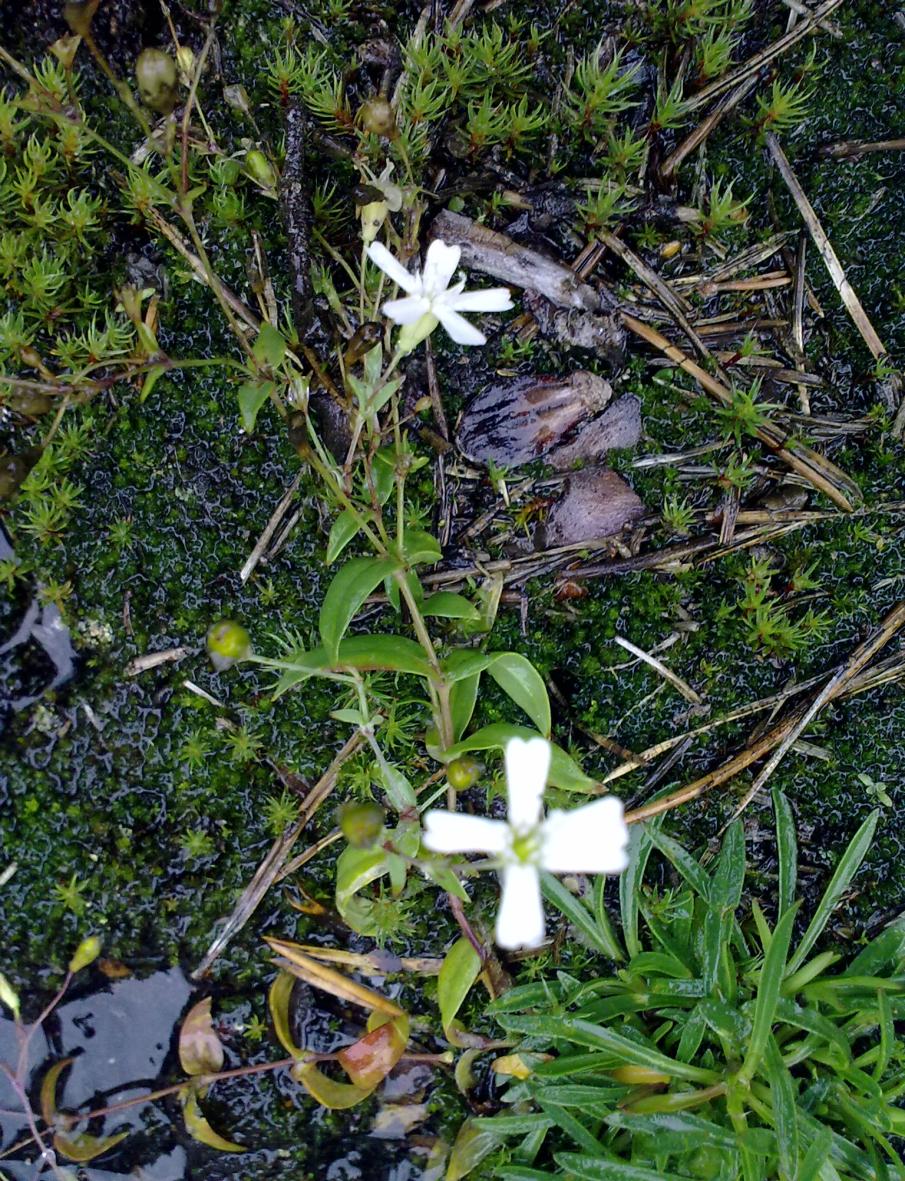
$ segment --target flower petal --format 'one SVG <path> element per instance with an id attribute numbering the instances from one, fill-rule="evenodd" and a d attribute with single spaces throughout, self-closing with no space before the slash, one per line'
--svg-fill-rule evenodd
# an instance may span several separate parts
<path id="1" fill-rule="evenodd" d="M 505 765 L 507 785 L 509 823 L 518 832 L 525 832 L 535 827 L 541 819 L 541 801 L 546 785 L 551 755 L 550 744 L 541 737 L 528 739 L 514 738 L 507 743 L 505 750 Z"/>
<path id="2" fill-rule="evenodd" d="M 407 296 L 401 299 L 386 301 L 381 308 L 381 312 L 397 324 L 404 325 L 416 323 L 429 309 L 429 303 L 423 296 Z"/>
<path id="3" fill-rule="evenodd" d="M 494 854 L 503 852 L 510 842 L 509 828 L 505 823 L 487 818 L 438 810 L 433 810 L 423 816 L 424 828 L 423 845 L 434 852 L 448 853 L 484 852 Z"/>
<path id="4" fill-rule="evenodd" d="M 446 302 L 456 311 L 493 312 L 510 310 L 514 305 L 508 288 L 496 287 L 498 288 L 481 289 L 457 293 Z"/>
<path id="5" fill-rule="evenodd" d="M 445 292 L 459 263 L 462 249 L 458 246 L 450 246 L 438 239 L 430 243 L 425 258 L 423 277 L 425 291 L 430 295 L 437 295 Z"/>
<path id="6" fill-rule="evenodd" d="M 629 836 L 623 815 L 622 801 L 616 796 L 608 796 L 568 812 L 556 810 L 550 812 L 542 828 L 542 843 L 540 861 L 543 868 L 554 873 L 580 872 L 617 874 L 624 870 L 629 862 L 626 848 Z"/>
<path id="7" fill-rule="evenodd" d="M 420 284 L 419 278 L 406 270 L 403 266 L 393 255 L 383 243 L 375 241 L 370 244 L 367 249 L 367 254 L 370 259 L 401 288 L 407 292 L 414 292 Z"/>
<path id="8" fill-rule="evenodd" d="M 436 301 L 432 306 L 432 310 L 454 342 L 465 345 L 482 345 L 486 343 L 486 336 L 444 302 Z"/>
<path id="9" fill-rule="evenodd" d="M 505 867 L 502 874 L 502 896 L 496 924 L 495 939 L 501 948 L 536 947 L 543 941 L 545 928 L 538 871 L 532 866 L 514 864 Z"/>

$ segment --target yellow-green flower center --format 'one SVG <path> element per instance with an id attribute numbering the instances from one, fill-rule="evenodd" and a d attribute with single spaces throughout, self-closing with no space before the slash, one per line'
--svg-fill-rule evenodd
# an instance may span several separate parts
<path id="1" fill-rule="evenodd" d="M 531 864 L 536 862 L 539 856 L 541 843 L 540 834 L 536 829 L 525 833 L 514 834 L 511 847 L 512 856 L 518 862 L 524 864 Z"/>

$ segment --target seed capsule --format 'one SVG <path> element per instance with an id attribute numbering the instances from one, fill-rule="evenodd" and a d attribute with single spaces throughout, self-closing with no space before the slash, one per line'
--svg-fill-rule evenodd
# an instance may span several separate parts
<path id="1" fill-rule="evenodd" d="M 177 65 L 168 54 L 156 48 L 147 48 L 141 52 L 136 62 L 135 74 L 141 100 L 148 108 L 161 114 L 169 114 L 177 103 Z"/>
<path id="2" fill-rule="evenodd" d="M 252 648 L 249 634 L 243 626 L 231 620 L 222 620 L 211 627 L 207 635 L 207 648 L 210 659 L 217 671 L 221 671 L 250 656 L 252 652 Z"/>
<path id="3" fill-rule="evenodd" d="M 379 96 L 364 102 L 359 109 L 357 117 L 360 125 L 366 132 L 393 139 L 397 131 L 394 111 L 389 101 L 385 97 Z"/>
<path id="4" fill-rule="evenodd" d="M 385 823 L 385 812 L 378 804 L 372 801 L 343 803 L 337 811 L 337 820 L 344 837 L 350 845 L 356 848 L 366 848 L 374 845 L 379 838 Z"/>
<path id="5" fill-rule="evenodd" d="M 480 773 L 480 767 L 477 761 L 471 757 L 467 755 L 458 758 L 449 763 L 446 773 L 449 784 L 457 791 L 463 791 L 473 786 L 478 780 Z"/>

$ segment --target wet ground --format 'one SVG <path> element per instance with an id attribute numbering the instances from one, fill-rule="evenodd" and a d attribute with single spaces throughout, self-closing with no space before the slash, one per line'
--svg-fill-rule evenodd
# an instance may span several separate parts
<path id="1" fill-rule="evenodd" d="M 0 595 L 0 867 L 17 867 L 0 892 L 1 968 L 22 992 L 26 1016 L 35 1016 L 81 937 L 95 931 L 131 975 L 112 981 L 93 968 L 35 1043 L 33 1089 L 52 1058 L 77 1055 L 61 1089 L 61 1104 L 106 1103 L 174 1078 L 176 1027 L 198 993 L 187 978 L 274 838 L 267 803 L 284 792 L 281 767 L 313 783 L 337 748 L 342 732 L 327 716 L 334 699 L 315 685 L 272 704 L 267 679 L 253 670 L 215 673 L 202 648 L 207 627 L 222 615 L 243 619 L 262 650 L 276 631 L 312 632 L 323 587 L 324 519 L 309 487 L 302 484 L 299 522 L 284 550 L 244 585 L 238 571 L 300 465 L 276 423 L 250 440 L 237 424 L 234 391 L 213 378 L 190 375 L 161 382 L 143 407 L 129 393 L 100 402 L 89 412 L 90 442 L 77 468 L 85 503 L 74 528 L 49 550 L 27 547 L 36 573 Z M 625 655 L 608 642 L 616 632 L 651 649 L 681 620 L 693 624 L 669 660 L 717 714 L 838 664 L 902 594 L 905 554 L 901 521 L 881 517 L 818 523 L 775 548 L 780 562 L 820 567 L 819 605 L 833 613 L 832 631 L 793 661 L 760 660 L 720 616 L 720 604 L 736 599 L 743 560 L 670 575 L 638 574 L 592 582 L 579 602 L 556 601 L 543 579 L 529 585 L 527 618 L 506 606 L 493 644 L 526 652 L 562 691 L 554 728 L 580 752 L 591 774 L 614 761 L 583 737 L 590 730 L 637 750 L 695 722 L 684 700 L 664 692 L 645 666 L 617 669 Z M 173 1100 L 109 1121 L 103 1132 L 133 1128 L 136 1132 L 99 1165 L 78 1171 L 88 1181 L 127 1176 L 158 1181 L 285 1178 L 333 1181 L 426 1181 L 425 1162 L 434 1138 L 451 1135 L 466 1108 L 446 1076 L 403 1082 L 401 1100 L 427 1103 L 426 1121 L 402 1143 L 373 1136 L 376 1103 L 350 1113 L 326 1114 L 286 1079 L 263 1076 L 218 1087 L 207 1108 L 212 1124 L 250 1149 L 232 1158 L 188 1138 Z M 905 117 L 905 31 L 865 0 L 836 13 L 844 37 L 820 41 L 822 70 L 811 116 L 790 138 L 799 175 L 872 319 L 895 357 L 905 351 L 904 153 L 843 162 L 817 158 L 821 142 L 900 135 Z M 817 894 L 839 852 L 874 803 L 859 776 L 884 784 L 894 804 L 828 940 L 855 941 L 879 928 L 902 904 L 903 837 L 894 819 L 905 792 L 905 706 L 901 686 L 889 686 L 836 706 L 807 735 L 831 757 L 789 757 L 773 779 L 795 803 L 805 873 Z M 229 1065 L 265 1061 L 281 1053 L 268 1032 L 256 1041 L 253 1019 L 266 1022 L 265 985 L 272 973 L 259 936 L 269 932 L 368 949 L 368 943 L 290 908 L 293 889 L 273 892 L 216 966 L 211 984 Z M 807 274 L 825 311 L 808 342 L 808 355 L 828 382 L 814 400 L 814 412 L 859 417 L 878 402 L 869 359 L 813 251 Z M 636 356 L 618 385 L 641 399 L 645 434 L 636 454 L 617 465 L 646 503 L 658 507 L 666 487 L 662 471 L 630 468 L 631 459 L 707 441 L 713 421 L 671 399 Z M 751 233 L 767 233 L 770 188 L 784 225 L 799 227 L 785 192 L 737 129 L 727 128 L 709 146 L 714 167 L 753 195 Z M 903 497 L 903 451 L 876 429 L 838 447 L 832 457 L 859 480 L 868 503 Z M 174 355 L 207 354 L 226 345 L 196 288 L 177 283 L 161 342 Z M 435 953 L 453 939 L 454 923 L 430 904 L 413 910 L 402 946 Z M 691 751 L 657 786 L 686 782 L 740 743 L 747 731 L 737 725 Z M 325 1050 L 349 1038 L 347 1015 L 306 996 L 310 1038 Z M 161 31 L 141 6 L 114 5 L 122 56 Z M 750 814 L 750 855 L 766 883 L 775 866 L 769 814 L 755 807 Z M 705 845 L 725 817 L 717 806 L 684 812 L 678 822 L 689 844 Z M 450 416 L 491 372 L 483 357 L 468 373 L 450 359 Z M 41 40 L 60 33 L 55 4 L 26 6 L 29 35 Z M 296 884 L 328 904 L 333 854 L 327 853 Z M 42 586 L 69 581 L 73 591 L 56 614 L 37 597 Z M 149 653 L 180 649 L 179 658 L 133 675 L 129 664 Z M 272 33 L 287 6 L 261 4 L 256 37 Z M 248 70 L 249 31 L 239 29 L 232 68 Z M 0 1171 L 17 1180 L 33 1176 L 33 1165 L 3 1160 Z M 21 1120 L 2 1117 L 4 1149 L 21 1136 Z M 0 1023 L 0 1059 L 13 1053 L 13 1028 Z M 23 30 L 5 8 L 3 34 L 16 41 Z M 576 6 L 590 34 L 595 5 Z M 431 1005 L 410 990 L 407 1001 L 427 1013 Z M 506 707 L 490 695 L 487 721 Z M 636 797 L 647 794 L 640 778 L 629 781 Z M 423 1047 L 444 1048 L 429 1029 Z M 240 261 L 227 258 L 226 273 L 240 274 Z M 0 1108 L 13 1106 L 0 1081 Z"/>

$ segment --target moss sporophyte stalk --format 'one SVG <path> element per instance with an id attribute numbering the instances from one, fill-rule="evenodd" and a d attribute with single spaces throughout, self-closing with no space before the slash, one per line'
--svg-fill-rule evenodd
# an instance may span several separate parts
<path id="1" fill-rule="evenodd" d="M 187 1172 L 216 1170 L 214 1153 L 268 1153 L 301 1177 L 352 1169 L 380 1179 L 414 1167 L 445 1178 L 700 1177 L 723 1181 L 881 1181 L 901 1169 L 902 874 L 890 816 L 900 793 L 901 445 L 900 155 L 884 122 L 903 85 L 893 17 L 860 0 L 755 7 L 746 0 L 659 0 L 592 20 L 587 6 L 367 10 L 353 0 L 314 0 L 300 17 L 239 0 L 215 15 L 72 0 L 63 11 L 71 33 L 46 48 L 26 41 L 49 23 L 37 0 L 34 21 L 0 16 L 0 570 L 2 775 L 0 903 L 6 943 L 0 992 L 14 1049 L 3 1066 L 11 1168 L 153 1170 L 158 1144 Z M 160 976 L 175 1012 L 145 1003 L 157 1044 L 179 1048 L 136 1093 L 77 1031 L 99 1031 Z M 578 509 L 579 540 L 556 544 L 560 507 L 589 486 L 630 500 L 632 510 L 601 538 Z M 537 398 L 582 376 L 601 403 L 560 430 Z M 123 1140 L 123 1112 L 161 1103 L 186 1129 Z M 515 411 L 494 415 L 490 463 L 477 457 L 476 407 L 526 407 L 534 411 L 518 452 Z M 830 239 L 867 324 L 824 264 Z M 788 170 L 811 202 L 806 233 Z M 243 1088 L 243 1115 L 230 1114 L 227 1081 Z"/>

